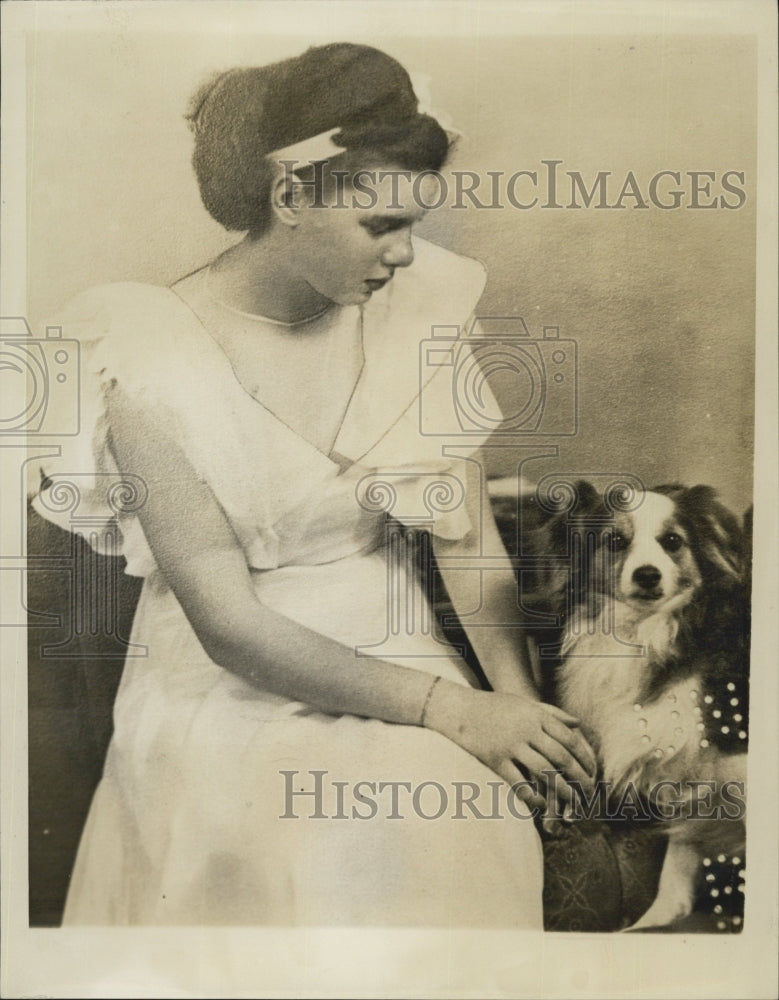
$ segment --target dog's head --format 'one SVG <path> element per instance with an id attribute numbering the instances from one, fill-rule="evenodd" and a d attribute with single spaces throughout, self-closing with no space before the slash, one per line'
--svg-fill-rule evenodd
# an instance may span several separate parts
<path id="1" fill-rule="evenodd" d="M 741 581 L 744 571 L 744 539 L 738 520 L 717 500 L 713 488 L 700 485 L 689 488 L 674 484 L 659 486 L 645 492 L 634 509 L 625 512 L 615 511 L 612 525 L 604 528 L 603 543 L 610 555 L 602 564 L 611 567 L 610 581 L 611 591 L 617 599 L 637 609 L 658 610 L 672 602 L 682 605 L 704 586 L 728 589 Z"/>
<path id="2" fill-rule="evenodd" d="M 576 483 L 576 503 L 565 512 L 551 516 L 541 530 L 547 552 L 566 553 L 570 558 L 567 595 L 569 604 L 595 603 L 591 610 L 597 611 L 597 597 L 612 597 L 642 613 L 650 614 L 669 606 L 684 606 L 705 585 L 709 588 L 729 590 L 742 583 L 746 569 L 744 535 L 736 518 L 716 499 L 715 491 L 707 486 L 660 485 L 637 496 L 627 510 L 600 495 L 589 483 Z M 562 595 L 559 578 L 548 582 Z"/>
<path id="3" fill-rule="evenodd" d="M 618 600 L 640 610 L 654 610 L 698 588 L 702 581 L 692 542 L 692 535 L 672 498 L 664 493 L 649 491 L 644 493 L 639 504 L 631 511 L 616 511 L 611 525 L 605 527 L 602 534 L 602 545 L 605 550 L 604 557 L 596 565 L 602 570 L 600 584 Z"/>

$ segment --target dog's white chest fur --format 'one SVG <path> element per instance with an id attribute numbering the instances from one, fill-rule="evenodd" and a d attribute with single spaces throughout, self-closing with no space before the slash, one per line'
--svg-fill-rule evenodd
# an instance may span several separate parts
<path id="1" fill-rule="evenodd" d="M 573 615 L 564 649 L 566 655 L 559 679 L 560 705 L 580 719 L 585 734 L 597 750 L 603 770 L 603 778 L 617 789 L 632 780 L 640 791 L 660 771 L 667 776 L 686 760 L 691 751 L 699 753 L 703 728 L 699 677 L 692 676 L 664 686 L 660 696 L 645 702 L 645 695 L 654 671 L 673 655 L 677 624 L 674 609 L 669 607 L 647 617 L 641 617 L 634 609 L 618 602 L 608 602 L 595 621 L 581 622 Z"/>

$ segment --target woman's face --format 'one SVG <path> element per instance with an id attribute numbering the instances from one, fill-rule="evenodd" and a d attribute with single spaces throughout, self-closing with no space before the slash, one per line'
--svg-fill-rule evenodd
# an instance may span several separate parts
<path id="1" fill-rule="evenodd" d="M 410 266 L 414 258 L 411 240 L 412 228 L 425 214 L 424 204 L 430 200 L 430 185 L 436 186 L 436 179 L 389 167 L 359 172 L 349 181 L 341 180 L 340 189 L 328 191 L 321 199 L 319 207 L 313 204 L 313 195 L 307 193 L 295 234 L 296 264 L 302 277 L 317 292 L 331 301 L 344 305 L 364 303 L 390 280 L 397 268 Z"/>

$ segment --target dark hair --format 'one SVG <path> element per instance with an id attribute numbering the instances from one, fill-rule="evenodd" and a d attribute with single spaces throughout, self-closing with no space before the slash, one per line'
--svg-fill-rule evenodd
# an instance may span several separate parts
<path id="1" fill-rule="evenodd" d="M 270 188 L 278 168 L 267 159 L 268 153 L 338 127 L 332 140 L 347 151 L 329 161 L 329 169 L 355 170 L 363 166 L 383 164 L 413 171 L 441 169 L 450 147 L 447 134 L 435 119 L 417 111 L 417 99 L 406 70 L 390 56 L 367 46 L 339 43 L 309 49 L 303 55 L 264 67 L 238 68 L 216 75 L 195 93 L 186 116 L 195 135 L 193 162 L 203 203 L 213 218 L 229 230 L 262 232 L 270 223 Z"/>

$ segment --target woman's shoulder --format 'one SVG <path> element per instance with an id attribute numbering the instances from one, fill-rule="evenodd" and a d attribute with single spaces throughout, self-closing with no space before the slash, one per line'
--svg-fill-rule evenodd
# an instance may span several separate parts
<path id="1" fill-rule="evenodd" d="M 415 263 L 410 271 L 415 268 L 419 271 L 431 271 L 441 276 L 442 280 L 450 281 L 464 278 L 473 283 L 483 282 L 486 278 L 486 268 L 479 260 L 461 254 L 441 246 L 428 240 L 415 236 L 413 242 L 415 257 Z"/>
<path id="2" fill-rule="evenodd" d="M 411 266 L 396 274 L 394 284 L 400 278 L 399 284 L 408 288 L 411 295 L 424 291 L 426 299 L 440 298 L 444 300 L 453 297 L 475 303 L 480 297 L 486 283 L 486 268 L 480 261 L 463 255 L 419 237 L 413 236 L 414 262 Z"/>
<path id="3" fill-rule="evenodd" d="M 190 309 L 170 287 L 136 282 L 120 282 L 93 286 L 74 296 L 54 318 L 64 337 L 72 338 L 79 341 L 85 349 L 100 346 L 119 355 L 130 355 L 141 361 L 148 350 L 154 357 L 161 357 L 168 347 L 172 352 L 181 348 L 182 337 L 190 341 L 196 320 Z"/>
<path id="4" fill-rule="evenodd" d="M 198 341 L 196 334 L 197 321 L 188 306 L 168 287 L 136 282 L 122 282 L 92 286 L 71 299 L 54 319 L 63 337 L 80 343 L 83 374 L 94 373 L 103 382 L 116 379 L 134 389 L 150 391 L 152 386 L 160 386 L 164 390 L 179 377 L 182 360 L 189 357 Z"/>
<path id="5" fill-rule="evenodd" d="M 420 326 L 447 325 L 462 325 L 472 315 L 481 296 L 486 282 L 486 271 L 481 262 L 459 254 L 423 239 L 413 237 L 414 261 L 410 267 L 399 269 L 383 294 L 377 296 L 366 307 L 366 314 L 381 320 L 403 326 L 409 331 L 409 336 L 418 340 Z"/>
<path id="6" fill-rule="evenodd" d="M 486 282 L 486 269 L 480 261 L 470 258 L 418 237 L 413 237 L 414 261 L 412 266 L 397 273 L 392 284 L 397 285 L 399 298 L 405 297 L 418 301 L 425 301 L 434 309 L 439 305 L 449 304 L 457 313 L 465 309 L 466 315 L 474 308 L 482 293 Z"/>
<path id="7" fill-rule="evenodd" d="M 155 318 L 161 314 L 172 311 L 182 305 L 173 291 L 168 287 L 138 282 L 116 282 L 89 287 L 72 297 L 61 311 L 60 316 L 63 324 L 75 324 L 82 323 L 93 326 L 102 321 L 103 333 L 116 324 L 122 325 L 140 320 Z"/>

